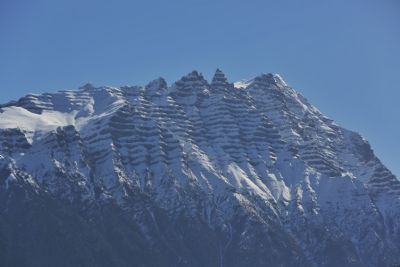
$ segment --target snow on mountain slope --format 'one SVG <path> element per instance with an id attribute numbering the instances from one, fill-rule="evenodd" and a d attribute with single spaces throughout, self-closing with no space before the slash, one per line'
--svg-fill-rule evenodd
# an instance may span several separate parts
<path id="1" fill-rule="evenodd" d="M 15 203 L 13 196 L 22 189 L 30 199 L 49 198 L 63 203 L 65 210 L 76 209 L 68 218 L 77 223 L 75 215 L 83 216 L 83 227 L 88 223 L 97 231 L 96 238 L 126 248 L 118 252 L 105 248 L 109 260 L 114 260 L 121 266 L 132 264 L 131 256 L 137 256 L 135 263 L 152 266 L 159 260 L 173 266 L 383 266 L 400 263 L 400 182 L 375 156 L 367 141 L 358 134 L 342 128 L 325 116 L 275 74 L 262 74 L 252 79 L 230 84 L 222 71 L 217 70 L 210 84 L 198 71 L 193 71 L 170 86 L 161 77 L 144 86 L 120 87 L 95 87 L 88 84 L 77 90 L 26 96 L 17 101 L 0 106 L 0 196 L 4 203 Z M 101 226 L 90 223 L 100 221 L 105 224 L 117 224 L 137 228 L 124 232 L 131 240 L 114 240 Z M 5 225 L 16 216 L 7 205 L 0 206 Z M 115 205 L 111 212 L 121 211 L 113 220 L 103 217 L 109 205 Z M 89 243 L 82 243 L 80 248 L 90 252 L 94 249 Z M 146 260 L 139 257 L 146 254 L 152 256 Z M 13 258 L 7 254 L 5 258 L 11 263 Z M 146 249 L 135 248 L 140 242 Z M 46 260 L 39 258 L 37 262 L 42 265 Z"/>
<path id="2" fill-rule="evenodd" d="M 74 118 L 75 114 L 64 113 L 55 111 L 46 111 L 39 115 L 39 114 L 32 113 L 23 108 L 19 107 L 10 107 L 6 108 L 2 114 L 0 114 L 0 128 L 17 128 L 22 129 L 26 131 L 48 131 L 55 130 L 58 126 L 74 125 L 75 123 Z"/>

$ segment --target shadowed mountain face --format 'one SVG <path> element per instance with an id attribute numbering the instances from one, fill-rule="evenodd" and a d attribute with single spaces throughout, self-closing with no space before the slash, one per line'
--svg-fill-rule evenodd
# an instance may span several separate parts
<path id="1" fill-rule="evenodd" d="M 263 74 L 249 81 L 231 84 L 219 69 L 210 83 L 194 70 L 169 87 L 162 78 L 152 81 L 148 85 L 116 88 L 86 85 L 77 90 L 26 96 L 17 101 L 0 106 L 0 266 L 372 266 L 390 266 L 400 263 L 400 182 L 375 156 L 367 141 L 358 134 L 342 128 L 323 115 L 304 98 L 285 83 L 279 75 Z"/>

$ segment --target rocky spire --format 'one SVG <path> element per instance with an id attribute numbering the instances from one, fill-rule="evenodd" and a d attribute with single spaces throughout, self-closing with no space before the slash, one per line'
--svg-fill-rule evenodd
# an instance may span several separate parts
<path id="1" fill-rule="evenodd" d="M 146 85 L 146 88 L 154 88 L 164 90 L 167 88 L 167 83 L 165 79 L 161 77 L 158 77 L 160 78 L 154 80 L 150 82 Z"/>
<path id="2" fill-rule="evenodd" d="M 276 88 L 282 88 L 287 86 L 286 82 L 282 79 L 282 77 L 278 74 L 266 73 L 268 74 L 263 74 L 258 76 L 255 78 L 254 79 L 252 84 L 259 87 Z"/>
<path id="3" fill-rule="evenodd" d="M 174 87 L 182 88 L 186 88 L 196 86 L 201 86 L 207 84 L 207 82 L 204 78 L 202 74 L 195 70 L 192 71 L 192 72 L 184 76 L 174 84 L 176 86 Z"/>
<path id="4" fill-rule="evenodd" d="M 186 75 L 181 78 L 181 81 L 187 82 L 189 81 L 193 81 L 204 80 L 204 76 L 203 78 L 202 74 L 195 70 L 192 71 L 192 72 Z"/>
<path id="5" fill-rule="evenodd" d="M 150 99 L 156 98 L 161 96 L 162 94 L 166 92 L 168 87 L 167 83 L 164 78 L 160 77 L 160 78 L 154 80 L 145 86 L 145 96 Z"/>
<path id="6" fill-rule="evenodd" d="M 211 88 L 214 89 L 222 88 L 228 86 L 229 84 L 226 78 L 224 73 L 218 68 L 217 69 L 213 77 L 211 84 Z"/>
<path id="7" fill-rule="evenodd" d="M 84 85 L 80 87 L 79 88 L 79 89 L 84 90 L 88 90 L 93 89 L 95 88 L 93 84 L 89 82 Z"/>

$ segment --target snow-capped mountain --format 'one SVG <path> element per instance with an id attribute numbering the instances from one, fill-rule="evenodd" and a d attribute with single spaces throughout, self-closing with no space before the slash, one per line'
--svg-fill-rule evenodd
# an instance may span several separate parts
<path id="1" fill-rule="evenodd" d="M 210 83 L 195 70 L 170 86 L 161 77 L 145 86 L 98 87 L 88 84 L 76 90 L 61 91 L 54 93 L 30 94 L 16 101 L 0 106 L 0 266 L 391 266 L 400 263 L 400 182 L 376 157 L 367 141 L 357 133 L 344 129 L 322 114 L 302 96 L 290 87 L 276 74 L 264 74 L 247 81 L 230 83 L 218 69 Z"/>

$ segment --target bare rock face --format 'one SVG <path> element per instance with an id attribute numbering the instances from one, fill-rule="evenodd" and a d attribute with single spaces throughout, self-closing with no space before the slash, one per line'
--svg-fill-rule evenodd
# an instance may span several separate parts
<path id="1" fill-rule="evenodd" d="M 170 86 L 161 77 L 144 86 L 98 87 L 88 84 L 76 90 L 25 96 L 19 100 L 0 106 L 0 266 L 372 266 L 392 266 L 400 263 L 400 182 L 376 157 L 367 141 L 358 134 L 342 128 L 323 115 L 302 96 L 289 87 L 278 74 L 264 74 L 247 81 L 231 84 L 221 70 L 217 70 L 210 84 L 198 71 L 193 71 Z"/>

